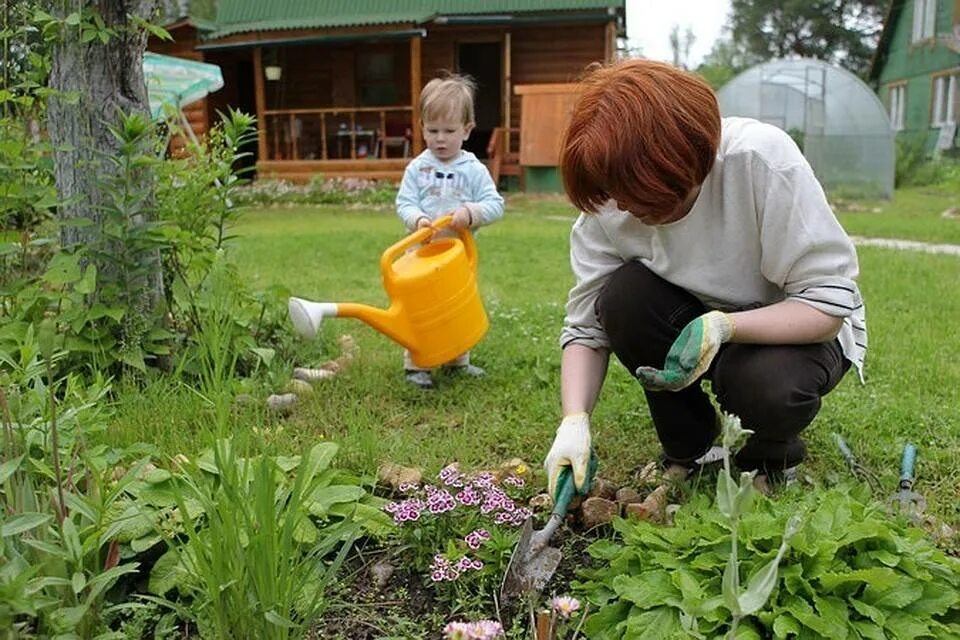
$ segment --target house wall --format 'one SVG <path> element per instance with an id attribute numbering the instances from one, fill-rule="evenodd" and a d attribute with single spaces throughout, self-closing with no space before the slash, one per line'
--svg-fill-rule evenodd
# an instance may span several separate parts
<path id="1" fill-rule="evenodd" d="M 915 0 L 907 0 L 900 13 L 891 38 L 886 61 L 878 77 L 879 96 L 888 109 L 890 101 L 889 88 L 893 84 L 906 82 L 905 130 L 898 133 L 898 137 L 924 136 L 928 150 L 932 149 L 939 134 L 939 129 L 931 127 L 931 103 L 933 88 L 933 74 L 940 71 L 960 67 L 960 54 L 952 50 L 936 39 L 927 40 L 915 43 L 911 42 Z M 935 33 L 944 35 L 952 34 L 960 19 L 960 0 L 938 0 Z"/>
<path id="2" fill-rule="evenodd" d="M 443 70 L 455 70 L 457 45 L 462 42 L 503 41 L 506 33 L 511 34 L 510 85 L 563 83 L 575 81 L 590 63 L 603 62 L 606 51 L 606 26 L 600 22 L 596 24 L 517 27 L 505 28 L 445 27 L 431 27 L 422 45 L 422 76 L 424 84 Z M 512 126 L 520 126 L 521 98 L 511 91 L 510 104 L 510 122 Z"/>

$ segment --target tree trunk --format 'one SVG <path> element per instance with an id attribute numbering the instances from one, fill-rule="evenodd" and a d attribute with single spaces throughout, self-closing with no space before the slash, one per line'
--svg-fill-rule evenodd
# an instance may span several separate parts
<path id="1" fill-rule="evenodd" d="M 117 170 L 101 160 L 117 153 L 119 145 L 108 126 L 118 124 L 120 113 L 140 113 L 150 118 L 142 66 L 147 34 L 131 22 L 130 16 L 151 20 L 157 0 L 53 0 L 53 14 L 62 19 L 72 11 L 91 9 L 99 14 L 106 27 L 115 31 L 105 43 L 97 38 L 83 44 L 80 38 L 82 30 L 75 26 L 66 26 L 54 48 L 49 85 L 57 92 L 49 99 L 47 112 L 49 136 L 55 150 L 55 177 L 61 201 L 60 219 L 67 222 L 82 218 L 99 222 L 101 208 L 109 194 L 102 192 L 102 177 Z M 143 284 L 142 299 L 148 313 L 155 310 L 163 299 L 161 265 L 158 251 L 141 257 L 150 275 Z M 100 225 L 79 226 L 67 224 L 61 230 L 61 242 L 64 247 L 84 246 L 96 239 Z M 143 171 L 139 193 L 153 193 L 152 171 Z M 105 277 L 110 272 L 108 268 L 100 271 Z M 142 224 L 147 220 L 134 220 L 132 224 Z"/>

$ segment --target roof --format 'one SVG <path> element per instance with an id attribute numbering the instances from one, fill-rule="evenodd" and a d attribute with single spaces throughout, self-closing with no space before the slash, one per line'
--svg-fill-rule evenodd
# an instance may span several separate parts
<path id="1" fill-rule="evenodd" d="M 888 8 L 887 15 L 884 21 L 883 27 L 871 64 L 868 75 L 868 80 L 873 81 L 877 79 L 886 60 L 889 46 L 898 20 L 905 3 L 904 0 L 892 0 Z"/>
<path id="2" fill-rule="evenodd" d="M 214 28 L 204 37 L 214 39 L 238 33 L 271 30 L 403 24 L 420 24 L 440 16 L 489 16 L 539 13 L 565 11 L 623 9 L 626 0 L 490 0 L 483 2 L 467 2 L 463 0 L 275 0 L 268 2 L 261 0 L 220 0 Z"/>

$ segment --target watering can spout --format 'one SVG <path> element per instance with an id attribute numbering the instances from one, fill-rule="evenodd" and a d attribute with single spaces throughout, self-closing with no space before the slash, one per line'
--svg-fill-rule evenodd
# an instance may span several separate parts
<path id="1" fill-rule="evenodd" d="M 350 317 L 358 319 L 407 348 L 411 349 L 415 347 L 412 331 L 410 330 L 395 304 L 386 310 L 363 304 L 345 303 L 315 302 L 291 296 L 288 303 L 289 316 L 297 332 L 304 337 L 315 337 L 323 318 L 336 317 Z"/>

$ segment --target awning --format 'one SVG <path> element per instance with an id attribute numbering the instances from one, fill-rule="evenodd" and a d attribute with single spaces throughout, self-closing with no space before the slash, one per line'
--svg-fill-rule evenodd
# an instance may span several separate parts
<path id="1" fill-rule="evenodd" d="M 148 94 L 148 100 L 152 118 L 157 119 L 164 117 L 165 105 L 178 111 L 187 105 L 202 99 L 223 87 L 224 83 L 219 65 L 193 61 L 154 53 L 145 52 L 143 62 L 143 68 Z"/>

